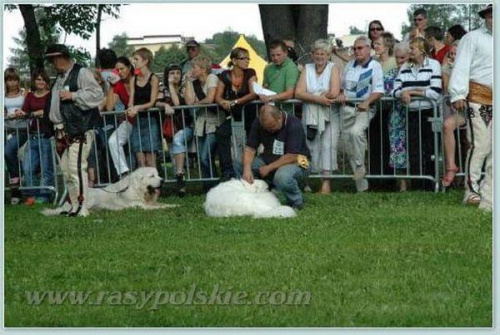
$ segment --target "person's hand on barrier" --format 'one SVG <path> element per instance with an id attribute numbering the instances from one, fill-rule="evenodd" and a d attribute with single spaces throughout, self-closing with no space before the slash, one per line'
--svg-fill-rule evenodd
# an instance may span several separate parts
<path id="1" fill-rule="evenodd" d="M 453 107 L 459 112 L 463 112 L 466 108 L 466 101 L 462 99 L 460 100 L 458 100 L 452 103 Z"/>
<path id="2" fill-rule="evenodd" d="M 411 101 L 411 96 L 410 91 L 403 91 L 401 96 L 401 100 L 406 104 L 409 104 Z"/>
<path id="3" fill-rule="evenodd" d="M 264 165 L 264 166 L 259 167 L 259 173 L 262 178 L 263 178 L 267 177 L 270 173 L 271 171 L 268 165 Z"/>
<path id="4" fill-rule="evenodd" d="M 340 92 L 338 96 L 338 102 L 343 105 L 345 104 L 346 100 L 345 96 L 343 92 Z"/>
<path id="5" fill-rule="evenodd" d="M 335 103 L 336 100 L 334 99 L 330 99 L 324 95 L 320 95 L 318 98 L 318 103 L 322 105 L 328 106 L 334 103 Z"/>
<path id="6" fill-rule="evenodd" d="M 61 100 L 65 101 L 68 100 L 72 100 L 73 98 L 73 93 L 67 90 L 61 90 L 59 94 Z"/>
<path id="7" fill-rule="evenodd" d="M 22 118 L 26 116 L 27 114 L 27 113 L 20 109 L 16 109 L 15 112 L 15 117 L 18 118 Z"/>
<path id="8" fill-rule="evenodd" d="M 131 107 L 127 110 L 127 115 L 131 117 L 135 117 L 136 116 L 138 112 L 138 108 L 135 106 Z"/>
<path id="9" fill-rule="evenodd" d="M 369 103 L 366 101 L 364 101 L 360 103 L 356 106 L 356 109 L 360 112 L 364 112 L 368 111 L 369 107 Z"/>
<path id="10" fill-rule="evenodd" d="M 165 114 L 168 115 L 173 115 L 175 112 L 176 111 L 172 108 L 173 107 L 167 104 L 165 104 Z"/>
<path id="11" fill-rule="evenodd" d="M 254 178 L 252 171 L 250 169 L 246 170 L 246 168 L 243 172 L 242 179 L 243 179 L 248 182 L 248 183 L 253 184 Z"/>
<path id="12" fill-rule="evenodd" d="M 271 101 L 271 100 L 270 96 L 262 94 L 259 94 L 259 98 L 262 102 L 267 103 Z"/>
<path id="13" fill-rule="evenodd" d="M 230 111 L 231 109 L 231 102 L 228 100 L 223 100 L 221 103 L 221 105 L 225 110 Z"/>

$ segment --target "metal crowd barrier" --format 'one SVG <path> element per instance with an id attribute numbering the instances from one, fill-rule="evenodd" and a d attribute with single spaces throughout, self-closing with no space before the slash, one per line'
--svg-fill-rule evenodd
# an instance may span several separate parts
<path id="1" fill-rule="evenodd" d="M 438 104 L 429 100 L 432 106 L 432 115 L 426 119 L 419 119 L 418 126 L 409 125 L 410 115 L 422 111 L 410 111 L 405 107 L 406 135 L 406 169 L 387 168 L 386 138 L 388 133 L 386 121 L 388 114 L 394 110 L 399 102 L 391 97 L 383 97 L 374 107 L 380 116 L 377 121 L 373 120 L 366 132 L 367 142 L 367 152 L 365 157 L 366 179 L 417 179 L 431 181 L 434 191 L 439 191 L 441 173 L 444 168 L 444 160 L 442 156 L 442 108 L 438 108 Z M 97 135 L 89 159 L 89 167 L 95 168 L 95 187 L 101 187 L 118 180 L 119 174 L 111 158 L 109 143 L 111 135 L 120 125 L 124 117 L 124 111 L 102 112 L 104 126 L 96 130 Z M 209 151 L 204 174 L 200 153 L 203 138 L 196 136 L 196 128 L 192 125 L 194 132 L 192 140 L 184 139 L 184 146 L 188 148 L 185 154 L 185 177 L 187 182 L 204 182 L 217 181 L 219 177 L 215 152 Z M 157 153 L 157 167 L 167 183 L 175 182 L 174 160 L 171 154 L 172 141 L 167 144 L 161 133 L 166 118 L 174 118 L 174 115 L 165 115 L 165 109 L 154 108 L 142 113 L 147 113 L 148 133 L 150 142 L 158 140 L 161 144 Z M 233 162 L 241 159 L 249 126 L 248 120 L 256 117 L 261 101 L 254 101 L 244 106 L 241 120 L 232 120 L 232 150 Z M 185 121 L 188 112 L 194 121 L 199 117 L 214 113 L 221 122 L 225 119 L 225 112 L 215 104 L 203 105 L 177 106 L 173 108 L 181 117 L 183 128 L 190 127 Z M 326 175 L 315 170 L 309 178 L 347 179 L 353 177 L 353 171 L 349 165 L 345 147 L 339 140 L 338 152 L 338 169 Z M 422 148 L 425 142 L 422 131 L 424 124 L 421 122 L 430 122 L 432 130 L 432 157 L 433 173 L 426 172 L 424 168 L 424 160 L 429 158 L 423 157 Z M 278 104 L 287 112 L 300 116 L 303 103 L 299 100 L 289 100 Z M 127 166 L 131 171 L 137 168 L 129 137 L 123 152 L 126 157 Z M 21 183 L 21 189 L 50 189 L 56 196 L 60 194 L 56 176 L 54 185 L 28 185 Z M 417 171 L 411 171 L 409 153 L 416 150 L 418 155 Z M 411 127 L 418 128 L 418 142 L 412 144 L 408 136 Z M 339 108 L 340 121 L 339 139 L 344 139 L 343 121 L 343 109 Z M 160 129 L 160 136 L 155 139 L 151 130 L 155 122 Z M 335 112 L 340 105 L 330 105 L 330 113 Z M 361 103 L 360 99 L 348 101 L 354 105 Z M 57 156 L 52 149 L 52 158 L 55 164 Z M 122 145 L 116 137 L 118 147 Z M 18 171 L 22 171 L 20 162 Z M 42 165 L 41 174 L 45 173 Z M 373 154 L 378 149 L 379 154 Z M 427 100 L 420 97 L 420 101 Z M 52 138 L 53 149 L 55 144 Z"/>
<path id="2" fill-rule="evenodd" d="M 46 191 L 45 196 L 50 194 L 51 202 L 55 204 L 61 193 L 65 191 L 61 189 L 62 172 L 58 168 L 58 158 L 55 149 L 55 142 L 54 137 L 44 138 L 40 128 L 39 118 L 34 118 L 36 125 L 36 131 L 30 131 L 29 121 L 27 126 L 22 128 L 4 128 L 4 145 L 8 145 L 7 144 L 13 135 L 17 138 L 15 147 L 17 163 L 17 174 L 20 178 L 19 189 L 23 195 L 30 191 Z M 48 153 L 43 149 L 45 140 L 50 142 L 49 151 L 49 159 L 44 159 Z M 5 180 L 5 185 L 9 185 L 8 170 L 6 167 Z M 46 179 L 53 180 L 46 183 Z M 7 191 L 11 187 L 5 187 Z M 28 121 L 32 118 L 26 118 Z"/>

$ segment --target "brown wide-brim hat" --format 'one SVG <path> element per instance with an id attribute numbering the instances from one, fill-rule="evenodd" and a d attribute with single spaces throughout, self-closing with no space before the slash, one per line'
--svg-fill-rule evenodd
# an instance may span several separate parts
<path id="1" fill-rule="evenodd" d="M 69 58 L 70 56 L 69 50 L 65 45 L 61 44 L 53 44 L 48 46 L 45 55 L 48 58 L 60 57 L 64 57 Z"/>
<path id="2" fill-rule="evenodd" d="M 489 4 L 480 11 L 478 13 L 481 18 L 485 18 L 486 13 L 491 12 L 492 12 L 492 4 Z"/>

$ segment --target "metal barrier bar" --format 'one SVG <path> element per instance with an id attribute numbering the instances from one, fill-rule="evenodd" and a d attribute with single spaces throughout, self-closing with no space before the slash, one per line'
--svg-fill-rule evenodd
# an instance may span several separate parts
<path id="1" fill-rule="evenodd" d="M 56 203 L 59 194 L 58 190 L 59 186 L 58 180 L 55 147 L 55 142 L 53 137 L 49 138 L 45 138 L 41 132 L 39 118 L 34 118 L 28 117 L 24 120 L 34 120 L 36 128 L 33 132 L 29 121 L 24 128 L 4 128 L 6 143 L 14 139 L 9 136 L 14 136 L 16 141 L 16 151 L 11 155 L 16 155 L 17 174 L 19 177 L 19 191 L 25 194 L 30 191 L 45 191 L 53 194 L 53 203 Z M 44 143 L 49 140 L 50 159 L 52 167 L 48 166 L 44 158 L 47 153 L 43 151 Z M 50 184 L 46 184 L 47 175 L 52 175 Z M 10 175 L 12 171 L 8 171 L 5 176 Z M 10 190 L 10 187 L 5 187 L 5 190 Z M 10 186 L 9 182 L 4 183 Z"/>
<path id="2" fill-rule="evenodd" d="M 441 108 L 433 101 L 423 98 L 415 100 L 428 101 L 432 107 L 432 117 L 423 120 L 419 115 L 418 124 L 418 143 L 411 143 L 409 117 L 414 113 L 422 113 L 422 104 L 417 111 L 411 111 L 406 107 L 404 115 L 406 122 L 406 172 L 402 174 L 399 168 L 393 167 L 391 172 L 385 165 L 386 157 L 383 150 L 384 136 L 388 136 L 387 124 L 384 124 L 384 113 L 394 112 L 398 101 L 390 97 L 383 97 L 373 108 L 381 115 L 380 120 L 374 125 L 378 127 L 380 137 L 375 139 L 381 153 L 381 161 L 373 166 L 371 160 L 370 125 L 365 132 L 367 145 L 365 164 L 367 168 L 366 179 L 417 179 L 428 180 L 434 183 L 434 190 L 438 192 L 440 176 L 439 162 L 445 162 L 442 158 L 442 139 L 441 134 L 443 117 Z M 183 141 L 186 149 L 184 162 L 186 182 L 205 182 L 218 180 L 218 176 L 215 156 L 213 150 L 213 140 L 205 130 L 201 131 L 204 136 L 199 136 L 195 124 L 199 117 L 204 117 L 206 121 L 211 117 L 220 121 L 224 120 L 223 112 L 216 103 L 207 105 L 189 105 L 173 107 L 174 111 L 181 117 L 183 129 L 192 128 L 193 138 L 189 141 L 185 135 Z M 114 174 L 119 175 L 121 171 L 118 163 L 109 158 L 115 154 L 109 151 L 110 139 L 116 140 L 116 148 L 122 144 L 118 136 L 114 136 L 121 124 L 120 119 L 124 118 L 125 111 L 101 112 L 104 119 L 104 131 L 102 135 L 105 143 L 99 143 L 96 139 L 94 146 L 96 157 L 96 186 L 104 186 L 114 181 Z M 338 162 L 338 168 L 327 173 L 319 169 L 309 177 L 311 178 L 346 179 L 353 177 L 353 172 L 349 164 L 344 141 L 345 137 L 344 110 L 337 104 L 329 107 L 330 118 L 338 110 L 339 123 L 338 138 L 332 139 L 338 141 L 336 156 L 332 155 L 331 166 L 336 157 Z M 231 120 L 233 133 L 231 138 L 233 162 L 241 159 L 246 141 L 245 123 L 252 113 L 256 113 L 262 102 L 254 101 L 242 107 L 242 121 Z M 151 145 L 155 140 L 151 131 L 154 122 L 159 122 L 160 132 L 166 119 L 170 118 L 173 124 L 175 114 L 165 115 L 163 109 L 153 108 L 144 113 L 148 115 L 140 122 L 137 114 L 134 125 L 141 140 L 141 124 L 146 121 L 148 132 L 147 136 Z M 424 122 L 430 122 L 433 136 L 433 161 L 435 173 L 431 175 L 426 174 L 423 168 L 423 160 L 430 157 L 423 157 L 423 140 L 423 126 L 430 126 Z M 175 166 L 175 160 L 172 154 L 168 160 L 160 141 L 159 146 L 160 159 L 155 159 L 160 171 L 166 182 L 175 182 L 175 170 L 171 174 L 169 166 Z M 304 105 L 302 101 L 294 99 L 282 102 L 287 105 L 287 112 L 298 115 Z M 128 163 L 129 172 L 134 170 L 131 130 L 128 134 L 128 150 L 129 158 L 124 160 Z M 418 172 L 410 170 L 410 153 L 418 149 Z M 57 180 L 54 186 L 36 186 L 35 189 L 47 188 L 57 194 Z M 193 125 L 186 124 L 186 112 L 193 116 Z M 98 159 L 99 144 L 104 151 L 103 161 Z M 54 141 L 52 141 L 53 163 L 57 160 Z M 352 99 L 348 101 L 356 107 L 363 99 Z M 195 157 L 190 157 L 190 146 L 196 153 Z M 139 140 L 139 151 L 143 152 L 143 142 Z M 101 172 L 107 173 L 106 180 L 102 180 Z M 122 150 L 118 152 L 118 159 L 126 152 Z M 168 151 L 172 151 L 173 142 L 170 141 Z M 389 103 L 393 108 L 384 108 L 384 104 Z M 107 131 L 114 127 L 113 132 L 109 137 Z M 378 168 L 381 173 L 371 173 Z M 159 114 L 158 119 L 153 113 Z M 200 158 L 202 151 L 205 156 Z M 114 120 L 109 123 L 108 118 Z M 15 136 L 19 136 L 18 129 Z M 370 118 L 369 112 L 365 114 Z M 42 177 L 44 172 L 42 166 Z"/>

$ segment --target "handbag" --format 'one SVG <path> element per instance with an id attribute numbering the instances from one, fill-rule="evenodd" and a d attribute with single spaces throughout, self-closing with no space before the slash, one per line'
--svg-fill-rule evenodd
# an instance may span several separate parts
<path id="1" fill-rule="evenodd" d="M 164 122 L 163 127 L 163 134 L 167 140 L 171 140 L 172 139 L 175 132 L 173 120 L 173 117 L 171 116 L 167 116 Z"/>

